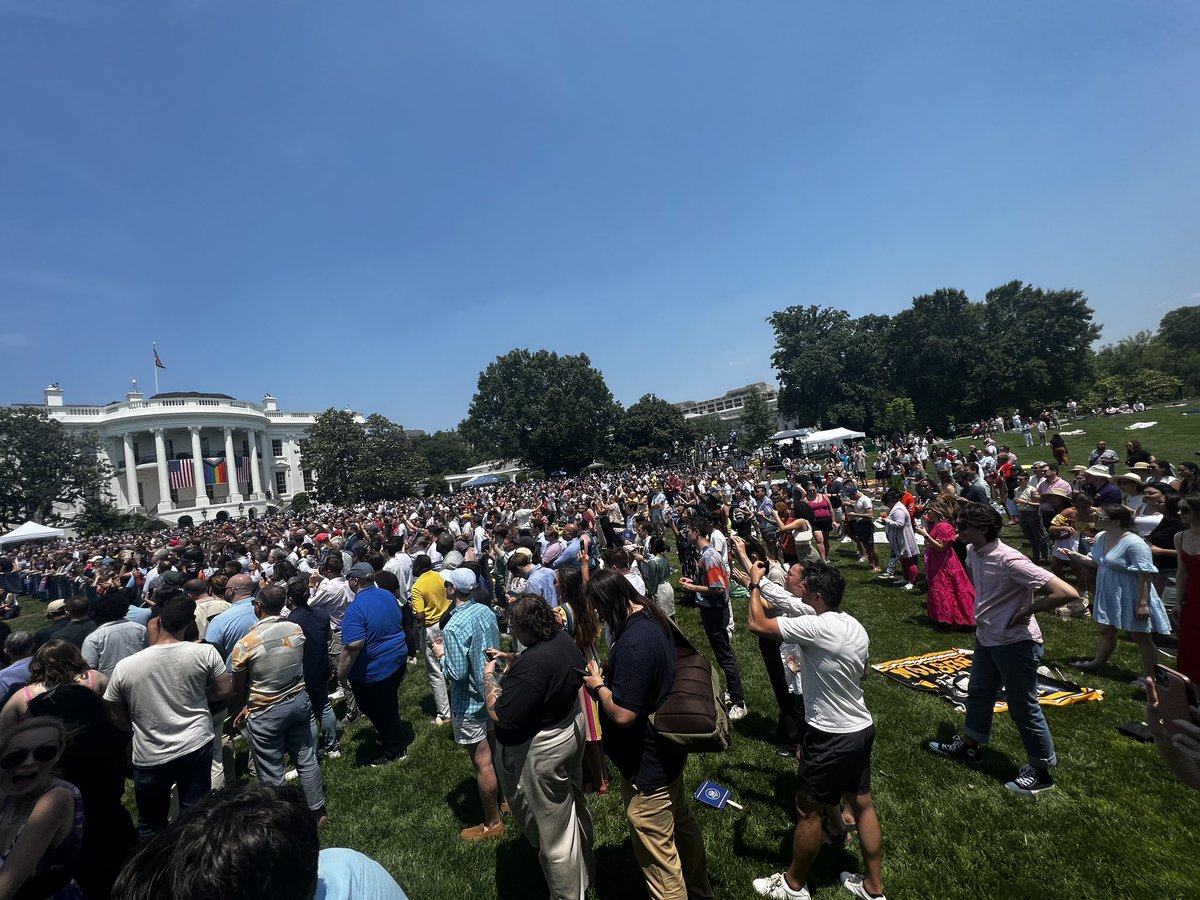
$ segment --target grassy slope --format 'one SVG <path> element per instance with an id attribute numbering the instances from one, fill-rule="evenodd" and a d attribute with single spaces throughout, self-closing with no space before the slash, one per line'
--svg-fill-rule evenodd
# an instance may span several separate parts
<path id="1" fill-rule="evenodd" d="M 1152 748 L 1118 735 L 1116 725 L 1143 715 L 1128 685 L 1138 658 L 1132 644 L 1122 639 L 1110 670 L 1085 682 L 1106 691 L 1106 700 L 1047 712 L 1060 760 L 1057 790 L 1036 800 L 1016 797 L 1001 786 L 1024 758 L 1019 739 L 1007 716 L 998 716 L 990 760 L 981 770 L 968 770 L 924 752 L 923 741 L 956 731 L 962 718 L 940 700 L 903 688 L 874 673 L 866 684 L 867 702 L 878 723 L 873 789 L 885 836 L 885 881 L 891 898 L 1055 897 L 1060 898 L 1193 898 L 1200 895 L 1194 828 L 1200 817 L 1200 797 L 1172 781 Z M 535 854 L 514 828 L 499 844 L 471 845 L 458 841 L 458 829 L 481 820 L 470 763 L 448 731 L 428 724 L 432 709 L 422 670 L 415 665 L 401 690 L 402 711 L 416 730 L 408 761 L 382 770 L 355 767 L 377 753 L 370 725 L 356 725 L 343 740 L 344 757 L 324 763 L 331 818 L 322 835 L 325 846 L 351 846 L 380 860 L 415 900 L 470 897 L 539 898 L 546 894 Z M 735 641 L 752 713 L 736 726 L 737 740 L 726 754 L 692 757 L 685 778 L 690 789 L 707 777 L 731 787 L 746 810 L 720 812 L 698 805 L 717 897 L 752 897 L 751 878 L 782 868 L 789 856 L 794 765 L 773 755 L 773 700 L 755 643 L 744 627 L 745 609 L 738 608 Z M 834 551 L 850 582 L 845 608 L 863 622 L 872 638 L 871 657 L 880 661 L 959 645 L 970 636 L 936 632 L 924 615 L 924 598 L 878 585 L 841 544 Z M 628 899 L 645 895 L 629 846 L 619 799 L 616 793 L 593 798 L 600 897 Z M 1089 435 L 1068 439 L 1074 463 L 1101 436 L 1120 449 L 1129 435 L 1138 435 L 1149 449 L 1177 461 L 1191 456 L 1200 444 L 1200 422 L 1157 409 L 1140 418 L 1162 423 L 1142 433 L 1121 430 L 1132 418 L 1080 424 Z M 1092 652 L 1095 636 L 1091 622 L 1042 616 L 1050 665 Z M 845 896 L 835 882 L 840 869 L 860 866 L 853 844 L 849 851 L 821 853 L 809 881 L 816 898 Z M 696 612 L 681 608 L 680 623 L 702 649 L 706 646 Z M 40 627 L 41 605 L 29 601 L 18 627 Z M 1036 458 L 1017 448 L 1024 462 Z"/>

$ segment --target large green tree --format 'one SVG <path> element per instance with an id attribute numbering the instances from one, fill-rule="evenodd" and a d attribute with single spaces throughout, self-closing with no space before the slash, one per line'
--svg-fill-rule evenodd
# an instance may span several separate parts
<path id="1" fill-rule="evenodd" d="M 323 502 L 342 503 L 354 501 L 353 479 L 355 471 L 362 459 L 364 434 L 362 425 L 356 422 L 353 412 L 331 408 L 315 416 L 314 424 L 300 443 L 300 453 L 304 466 L 314 472 L 316 497 Z"/>
<path id="2" fill-rule="evenodd" d="M 775 432 L 776 423 L 765 397 L 756 389 L 751 388 L 744 398 L 738 426 L 739 445 L 744 451 L 751 453 L 764 445 Z"/>
<path id="3" fill-rule="evenodd" d="M 1048 401 L 1063 400 L 1082 393 L 1094 375 L 1094 355 L 1090 347 L 1100 337 L 1100 327 L 1093 322 L 1093 312 L 1081 290 L 1048 290 L 1016 280 L 989 290 L 982 305 L 979 333 L 967 398 L 972 414 L 980 417 Z"/>
<path id="4" fill-rule="evenodd" d="M 460 430 L 474 448 L 496 456 L 518 458 L 547 472 L 558 469 L 577 471 L 601 455 L 610 440 L 618 409 L 601 373 L 592 366 L 587 354 L 561 356 L 553 352 L 516 349 L 494 360 L 480 375 L 477 390 Z"/>
<path id="5" fill-rule="evenodd" d="M 873 431 L 876 412 L 894 392 L 891 383 L 888 340 L 892 330 L 889 316 L 869 315 L 854 319 L 844 310 L 811 305 L 789 307 L 773 314 L 767 320 L 775 332 L 775 349 L 771 362 L 778 373 L 780 385 L 778 408 L 784 418 L 798 420 L 801 424 L 812 425 L 818 422 Z"/>
<path id="6" fill-rule="evenodd" d="M 9 529 L 30 520 L 43 524 L 53 524 L 69 518 L 66 510 L 89 500 L 97 500 L 102 497 L 112 473 L 111 467 L 98 456 L 98 439 L 94 433 L 77 434 L 70 432 L 43 410 L 26 407 L 0 408 L 0 517 L 0 524 Z"/>
<path id="7" fill-rule="evenodd" d="M 918 421 L 941 426 L 947 421 L 960 419 L 967 412 L 964 408 L 970 401 L 966 395 L 973 389 L 974 360 L 980 354 L 981 311 L 961 290 L 944 288 L 913 298 L 910 307 L 897 314 L 893 320 L 895 338 L 893 351 L 894 369 L 890 374 L 901 395 L 912 398 Z"/>
<path id="8" fill-rule="evenodd" d="M 408 496 L 425 471 L 425 464 L 402 427 L 379 414 L 371 414 L 363 423 L 357 422 L 352 411 L 331 409 L 318 415 L 306 438 L 301 441 L 300 451 L 304 466 L 314 471 L 316 497 L 323 502 L 341 503 L 386 500 Z"/>
<path id="9" fill-rule="evenodd" d="M 1161 320 L 1155 342 L 1158 362 L 1153 367 L 1181 379 L 1191 391 L 1200 390 L 1200 305 L 1170 310 Z"/>
<path id="10" fill-rule="evenodd" d="M 405 497 L 412 493 L 415 484 L 424 474 L 425 462 L 414 449 L 412 441 L 403 428 L 380 414 L 376 413 L 368 416 L 364 424 L 356 426 L 362 430 L 361 451 L 358 461 L 351 474 L 350 487 L 353 500 L 371 502 Z"/>
<path id="11" fill-rule="evenodd" d="M 424 459 L 428 474 L 432 476 L 460 473 L 480 461 L 477 453 L 457 429 L 447 429 L 419 436 L 413 440 L 414 449 Z"/>
<path id="12" fill-rule="evenodd" d="M 615 430 L 615 445 L 625 457 L 634 462 L 645 464 L 661 460 L 663 452 L 672 453 L 675 442 L 686 440 L 686 430 L 682 411 L 670 403 L 652 394 L 646 394 L 618 416 L 618 424 Z"/>

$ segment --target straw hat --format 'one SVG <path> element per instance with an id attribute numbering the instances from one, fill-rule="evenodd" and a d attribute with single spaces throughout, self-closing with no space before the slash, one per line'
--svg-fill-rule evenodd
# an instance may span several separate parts
<path id="1" fill-rule="evenodd" d="M 1085 470 L 1085 474 L 1091 475 L 1102 478 L 1109 479 L 1110 475 L 1108 468 L 1102 465 L 1092 465 Z"/>
<path id="2" fill-rule="evenodd" d="M 1135 483 L 1140 486 L 1143 485 L 1143 479 L 1137 474 L 1132 472 L 1128 472 L 1109 478 L 1114 484 L 1123 481 L 1127 481 Z"/>

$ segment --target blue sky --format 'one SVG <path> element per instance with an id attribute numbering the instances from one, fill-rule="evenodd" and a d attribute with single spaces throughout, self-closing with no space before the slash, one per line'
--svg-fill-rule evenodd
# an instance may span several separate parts
<path id="1" fill-rule="evenodd" d="M 350 405 L 422 429 L 452 426 L 464 416 L 481 368 L 516 346 L 588 353 L 623 404 L 651 391 L 671 401 L 705 398 L 771 375 L 769 313 L 797 302 L 892 314 L 936 287 L 960 287 L 975 299 L 1008 279 L 1085 290 L 1109 341 L 1155 325 L 1166 310 L 1199 302 L 1200 116 L 1199 5 L 1193 2 L 827 3 L 383 3 L 0 0 L 0 402 L 39 400 L 45 383 L 61 381 L 69 403 L 119 399 L 133 376 L 150 387 L 152 339 L 165 362 L 162 390 L 218 390 L 253 400 L 270 390 L 291 410 Z"/>

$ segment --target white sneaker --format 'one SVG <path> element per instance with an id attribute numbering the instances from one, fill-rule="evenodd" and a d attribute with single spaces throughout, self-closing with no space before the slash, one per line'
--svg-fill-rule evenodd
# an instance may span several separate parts
<path id="1" fill-rule="evenodd" d="M 728 712 L 729 718 L 734 721 L 740 720 L 746 716 L 748 712 L 747 708 L 744 702 L 730 705 Z"/>
<path id="2" fill-rule="evenodd" d="M 334 691 L 330 693 L 328 698 L 330 701 L 334 701 L 344 699 L 345 695 L 344 690 L 340 687 Z"/>
<path id="3" fill-rule="evenodd" d="M 875 899 L 868 893 L 863 885 L 864 878 L 861 874 L 857 874 L 848 872 L 841 872 L 839 879 L 843 887 L 851 894 L 864 900 L 886 900 L 884 894 Z"/>
<path id="4" fill-rule="evenodd" d="M 789 886 L 783 873 L 777 873 L 770 876 L 753 880 L 752 885 L 757 893 L 773 900 L 811 900 L 811 896 L 806 886 L 802 886 L 799 890 L 794 889 Z"/>
<path id="5" fill-rule="evenodd" d="M 902 590 L 911 591 L 914 589 L 914 584 L 907 582 L 903 584 Z"/>
<path id="6" fill-rule="evenodd" d="M 902 579 L 897 579 L 892 582 L 893 586 L 898 587 L 904 587 L 909 585 L 909 583 Z"/>
<path id="7" fill-rule="evenodd" d="M 291 769 L 286 771 L 284 777 L 285 781 L 290 781 L 295 780 L 298 776 L 298 771 L 295 769 Z"/>
<path id="8" fill-rule="evenodd" d="M 843 536 L 840 541 L 841 544 L 851 543 L 852 539 L 848 536 Z"/>

